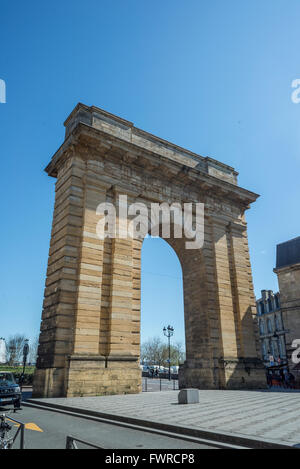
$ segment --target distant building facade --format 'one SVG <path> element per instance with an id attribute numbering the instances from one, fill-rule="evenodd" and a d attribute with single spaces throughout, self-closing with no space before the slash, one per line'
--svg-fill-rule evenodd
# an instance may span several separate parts
<path id="1" fill-rule="evenodd" d="M 294 339 L 300 339 L 300 237 L 299 237 L 277 245 L 276 267 L 273 271 L 277 274 L 280 294 L 280 298 L 282 318 L 286 329 L 285 339 L 287 356 L 291 373 L 298 372 L 294 375 L 300 382 L 299 364 L 293 363 L 291 357 L 296 348 L 292 346 Z"/>
<path id="2" fill-rule="evenodd" d="M 266 367 L 270 366 L 272 362 L 282 365 L 287 362 L 287 355 L 285 338 L 286 332 L 284 325 L 281 308 L 280 293 L 275 293 L 271 290 L 261 290 L 261 297 L 256 302 L 258 325 L 260 343 L 262 358 Z"/>

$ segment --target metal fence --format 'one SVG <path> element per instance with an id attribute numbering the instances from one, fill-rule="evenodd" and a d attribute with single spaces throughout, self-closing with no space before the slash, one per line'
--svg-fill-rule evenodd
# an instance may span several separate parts
<path id="1" fill-rule="evenodd" d="M 66 437 L 66 449 L 84 449 L 78 447 L 77 443 L 79 443 L 90 448 L 97 449 L 106 449 L 104 448 L 99 446 L 91 443 L 84 440 L 73 437 L 69 435 L 69 436 Z"/>
<path id="2" fill-rule="evenodd" d="M 12 449 L 14 445 L 16 442 L 18 436 L 20 435 L 20 443 L 19 448 L 24 450 L 25 446 L 25 441 L 24 437 L 25 429 L 25 424 L 19 421 L 12 418 L 13 417 L 8 417 L 4 414 L 2 417 L 1 425 L 6 425 L 6 419 L 7 421 L 15 423 L 18 427 L 18 428 L 16 432 L 13 436 L 9 436 L 9 433 L 9 432 L 4 431 L 3 434 L 3 438 L 0 442 L 0 447 L 4 449 Z M 5 433 L 8 433 L 7 437 Z"/>
<path id="3" fill-rule="evenodd" d="M 142 391 L 145 392 L 152 392 L 176 390 L 179 390 L 178 384 L 178 380 L 174 379 L 171 380 L 159 378 L 151 378 L 145 377 L 143 378 L 142 379 Z"/>

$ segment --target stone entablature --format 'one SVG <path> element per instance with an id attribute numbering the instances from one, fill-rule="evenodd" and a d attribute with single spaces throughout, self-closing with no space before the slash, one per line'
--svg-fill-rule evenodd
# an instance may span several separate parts
<path id="1" fill-rule="evenodd" d="M 70 135 L 74 128 L 80 123 L 87 125 L 116 137 L 131 144 L 177 162 L 191 168 L 194 168 L 205 173 L 236 185 L 238 173 L 231 167 L 209 157 L 205 157 L 201 156 L 167 141 L 135 127 L 133 123 L 114 115 L 94 106 L 89 107 L 79 103 L 74 110 L 66 120 L 64 124 L 66 128 L 66 138 Z"/>

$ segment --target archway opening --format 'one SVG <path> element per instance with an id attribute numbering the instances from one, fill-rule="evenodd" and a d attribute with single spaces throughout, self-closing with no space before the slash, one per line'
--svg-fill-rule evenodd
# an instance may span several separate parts
<path id="1" fill-rule="evenodd" d="M 174 333 L 171 339 L 171 366 L 173 371 L 178 370 L 178 365 L 183 363 L 185 359 L 185 336 L 184 313 L 183 280 L 181 265 L 177 255 L 172 247 L 163 238 L 147 236 L 143 242 L 141 256 L 141 362 L 145 365 L 157 365 L 163 368 L 167 366 L 166 357 L 162 359 L 162 363 L 154 363 L 160 360 L 150 356 L 145 351 L 152 344 L 157 347 L 158 343 L 167 349 L 168 343 L 168 339 L 163 332 L 163 328 L 169 325 L 174 328 Z"/>

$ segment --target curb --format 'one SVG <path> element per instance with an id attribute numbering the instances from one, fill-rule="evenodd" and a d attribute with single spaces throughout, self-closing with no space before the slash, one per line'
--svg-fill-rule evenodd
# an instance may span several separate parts
<path id="1" fill-rule="evenodd" d="M 25 402 L 43 406 L 53 410 L 62 410 L 70 412 L 76 412 L 77 414 L 109 419 L 113 421 L 132 424 L 137 426 L 156 429 L 160 430 L 208 440 L 228 444 L 246 447 L 249 449 L 299 449 L 294 445 L 285 443 L 283 444 L 273 440 L 257 439 L 225 432 L 216 432 L 202 428 L 185 427 L 180 425 L 174 425 L 162 423 L 154 421 L 145 420 L 119 415 L 110 414 L 101 412 L 58 404 L 48 403 L 38 399 L 29 399 Z"/>

